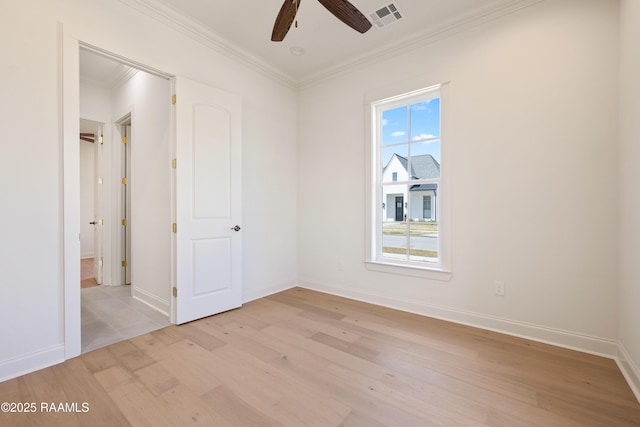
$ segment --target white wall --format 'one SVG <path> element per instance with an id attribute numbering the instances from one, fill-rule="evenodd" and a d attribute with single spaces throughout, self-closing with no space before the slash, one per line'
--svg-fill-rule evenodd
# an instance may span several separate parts
<path id="1" fill-rule="evenodd" d="M 437 41 L 380 58 L 353 71 L 308 85 L 300 91 L 299 181 L 304 183 L 298 194 L 299 228 L 299 278 L 304 286 L 424 313 L 610 354 L 614 352 L 617 335 L 617 164 L 616 141 L 617 132 L 618 10 L 616 1 L 584 0 L 546 1 L 511 15 Z M 376 272 L 365 269 L 365 174 L 363 158 L 366 149 L 363 100 L 384 85 L 398 85 L 405 81 L 421 81 L 424 86 L 442 81 L 451 81 L 446 92 L 451 125 L 442 142 L 449 145 L 452 174 L 452 278 L 446 282 Z M 506 281 L 506 297 L 492 295 L 495 280 Z"/>
<path id="2" fill-rule="evenodd" d="M 296 100 L 294 90 L 171 29 L 118 1 L 90 0 L 26 0 L 3 4 L 0 25 L 7 37 L 0 38 L 0 49 L 3 53 L 3 65 L 0 69 L 0 87 L 9 103 L 0 103 L 0 141 L 13 141 L 5 146 L 4 157 L 6 166 L 0 172 L 0 190 L 4 197 L 21 202 L 2 209 L 2 220 L 13 225 L 2 233 L 0 280 L 12 289 L 0 301 L 0 380 L 61 360 L 64 354 L 63 303 L 62 177 L 61 78 L 58 24 L 62 23 L 64 34 L 81 40 L 171 74 L 185 76 L 242 96 L 243 102 L 243 245 L 243 283 L 245 299 L 254 298 L 296 284 L 296 191 Z M 34 259 L 38 261 L 38 268 L 33 268 Z"/>
<path id="3" fill-rule="evenodd" d="M 95 175 L 94 148 L 94 143 L 80 140 L 80 210 L 81 234 L 80 249 L 82 258 L 90 258 L 94 256 L 94 226 L 90 224 L 94 219 L 94 179 Z"/>
<path id="4" fill-rule="evenodd" d="M 128 256 L 132 271 L 131 280 L 133 296 L 141 299 L 168 315 L 170 310 L 171 266 L 171 152 L 170 148 L 171 98 L 170 81 L 144 72 L 138 72 L 121 87 L 113 92 L 113 120 L 118 120 L 127 114 L 131 114 L 131 125 L 130 150 L 131 174 L 128 185 L 131 191 L 132 210 L 128 229 L 132 236 L 131 252 Z M 124 145 L 120 143 L 116 145 L 118 154 L 114 157 L 121 158 Z"/>
<path id="5" fill-rule="evenodd" d="M 620 120 L 620 222 L 619 230 L 620 242 L 620 342 L 625 354 L 621 355 L 630 381 L 635 387 L 636 395 L 640 397 L 640 266 L 638 262 L 640 255 L 640 171 L 638 167 L 640 160 L 640 78 L 640 52 L 637 47 L 640 36 L 640 3 L 636 0 L 621 0 L 621 9 Z"/>

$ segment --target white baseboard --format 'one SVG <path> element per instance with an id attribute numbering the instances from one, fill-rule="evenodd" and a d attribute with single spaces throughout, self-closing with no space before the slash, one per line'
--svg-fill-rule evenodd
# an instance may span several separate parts
<path id="1" fill-rule="evenodd" d="M 242 299 L 243 303 L 247 303 L 251 301 L 271 295 L 280 292 L 290 289 L 297 286 L 297 282 L 293 281 L 285 283 L 270 286 L 263 288 L 246 292 L 243 292 L 243 296 Z"/>
<path id="2" fill-rule="evenodd" d="M 169 316 L 170 308 L 170 302 L 150 293 L 135 287 L 132 290 L 132 297 L 140 301 L 162 313 Z"/>
<path id="3" fill-rule="evenodd" d="M 618 343 L 618 352 L 616 361 L 622 373 L 627 381 L 637 400 L 640 402 L 640 370 L 627 351 L 622 343 Z"/>
<path id="4" fill-rule="evenodd" d="M 372 292 L 345 288 L 333 285 L 316 283 L 308 281 L 299 281 L 298 286 L 305 288 L 399 310 L 466 325 L 561 347 L 608 358 L 615 359 L 618 353 L 618 346 L 615 341 L 587 335 L 499 317 L 431 304 L 404 298 L 393 297 Z"/>
<path id="5" fill-rule="evenodd" d="M 0 382 L 15 378 L 26 374 L 64 362 L 65 358 L 65 352 L 64 345 L 60 344 L 32 353 L 22 355 L 12 359 L 0 362 Z"/>

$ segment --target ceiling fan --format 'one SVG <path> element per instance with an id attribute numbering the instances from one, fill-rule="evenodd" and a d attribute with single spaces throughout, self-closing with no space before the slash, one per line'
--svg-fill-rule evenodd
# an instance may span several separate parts
<path id="1" fill-rule="evenodd" d="M 370 21 L 352 4 L 346 0 L 318 0 L 321 4 L 335 16 L 344 23 L 359 32 L 364 33 L 370 29 L 372 25 Z M 285 37 L 295 19 L 301 0 L 285 0 L 276 19 L 273 30 L 271 40 L 278 42 L 282 41 Z"/>

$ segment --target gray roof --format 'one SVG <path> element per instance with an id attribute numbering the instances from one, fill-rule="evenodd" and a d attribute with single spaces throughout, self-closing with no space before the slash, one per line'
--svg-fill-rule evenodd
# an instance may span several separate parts
<path id="1" fill-rule="evenodd" d="M 411 156 L 411 175 L 412 179 L 436 179 L 440 177 L 440 164 L 434 159 L 432 155 L 427 154 L 425 155 Z M 397 154 L 394 154 L 398 159 L 405 169 L 408 169 L 408 159 Z M 390 163 L 393 158 L 389 161 Z"/>
<path id="2" fill-rule="evenodd" d="M 414 185 L 409 188 L 410 191 L 437 191 L 439 185 L 435 184 L 423 184 L 421 185 Z"/>

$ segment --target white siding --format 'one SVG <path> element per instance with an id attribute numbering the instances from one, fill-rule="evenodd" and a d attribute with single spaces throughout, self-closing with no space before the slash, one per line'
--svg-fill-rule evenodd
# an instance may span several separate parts
<path id="1" fill-rule="evenodd" d="M 423 219 L 436 220 L 436 199 L 434 191 L 426 190 L 428 191 L 414 191 L 410 192 L 411 200 L 411 212 L 410 219 L 415 220 L 425 220 Z M 426 219 L 423 215 L 423 197 L 430 196 L 431 198 L 431 216 Z"/>

